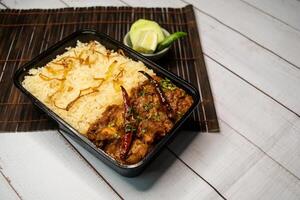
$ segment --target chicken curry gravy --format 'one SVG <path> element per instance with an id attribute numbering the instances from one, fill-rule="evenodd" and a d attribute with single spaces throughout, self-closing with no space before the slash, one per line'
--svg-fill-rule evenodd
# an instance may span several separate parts
<path id="1" fill-rule="evenodd" d="M 127 91 L 121 85 L 123 101 L 123 105 L 112 105 L 108 106 L 102 115 L 95 123 L 91 125 L 87 133 L 87 137 L 99 148 L 103 150 L 120 163 L 125 164 L 134 164 L 142 160 L 151 150 L 158 141 L 167 134 L 168 134 L 174 125 L 192 105 L 193 101 L 192 97 L 183 90 L 174 85 L 170 80 L 155 76 L 151 76 L 145 72 L 139 71 L 148 78 L 138 87 L 133 88 L 128 96 Z"/>

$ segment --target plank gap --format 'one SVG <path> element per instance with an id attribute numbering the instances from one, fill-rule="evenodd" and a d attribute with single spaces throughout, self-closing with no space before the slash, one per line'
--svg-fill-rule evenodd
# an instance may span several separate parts
<path id="1" fill-rule="evenodd" d="M 300 32 L 300 28 L 299 30 L 297 27 L 295 27 L 288 23 L 280 19 L 265 11 L 260 8 L 259 8 L 244 0 L 239 0 L 242 2 L 255 9 L 268 16 L 280 22 L 281 23 L 282 23 L 299 32 Z"/>
<path id="2" fill-rule="evenodd" d="M 7 182 L 8 184 L 18 197 L 20 200 L 23 200 L 22 196 L 21 196 L 17 190 L 16 190 L 12 184 L 10 179 L 2 172 L 2 168 L 0 165 L 0 172 L 3 177 Z"/>
<path id="3" fill-rule="evenodd" d="M 64 135 L 60 133 L 59 135 L 62 137 L 67 144 L 68 145 L 70 146 L 72 151 L 78 155 L 88 166 L 91 169 L 110 187 L 115 194 L 119 196 L 122 200 L 124 199 L 118 191 L 104 178 L 100 172 L 96 170 L 94 166 L 90 164 L 90 162 L 79 152 L 75 146 L 73 146 L 73 144 L 69 142 Z M 57 131 L 60 132 L 60 130 Z"/>
<path id="4" fill-rule="evenodd" d="M 191 167 L 185 162 L 172 150 L 168 147 L 166 147 L 171 154 L 172 154 L 180 161 L 190 170 L 198 177 L 201 179 L 211 187 L 222 199 L 226 200 L 226 197 L 216 188 L 208 181 L 204 178 Z"/>
<path id="5" fill-rule="evenodd" d="M 253 39 L 244 34 L 236 29 L 222 22 L 222 21 L 208 13 L 195 6 L 193 6 L 196 10 L 213 19 L 223 25 L 235 32 L 239 34 L 245 38 L 259 46 L 269 52 L 283 60 L 292 66 L 298 69 L 300 69 L 300 67 L 288 60 L 278 54 L 270 49 L 260 44 Z M 179 0 L 187 4 L 189 4 L 190 3 L 184 0 Z"/>
<path id="6" fill-rule="evenodd" d="M 240 79 L 248 84 L 266 96 L 271 99 L 278 104 L 286 109 L 290 112 L 294 114 L 295 115 L 300 118 L 300 114 L 299 114 L 283 104 L 284 103 L 279 102 L 278 100 L 274 98 L 270 95 L 254 85 L 244 78 L 240 76 L 236 73 L 231 70 L 221 63 L 216 60 L 210 56 L 203 52 L 204 56 L 210 59 L 214 62 L 218 64 L 225 69 L 231 73 L 236 76 Z"/>

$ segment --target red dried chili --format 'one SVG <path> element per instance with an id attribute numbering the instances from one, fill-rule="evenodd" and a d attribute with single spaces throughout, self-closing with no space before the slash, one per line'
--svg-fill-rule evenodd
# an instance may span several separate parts
<path id="1" fill-rule="evenodd" d="M 120 153 L 121 159 L 125 160 L 130 149 L 133 138 L 133 135 L 136 130 L 136 129 L 134 126 L 134 119 L 132 107 L 130 101 L 128 94 L 124 88 L 124 87 L 121 86 L 122 93 L 124 104 L 124 124 L 125 134 L 122 136 L 121 140 Z"/>
<path id="2" fill-rule="evenodd" d="M 145 76 L 147 77 L 147 78 L 153 86 L 154 86 L 157 93 L 161 102 L 161 103 L 164 107 L 166 111 L 168 117 L 172 122 L 176 121 L 176 117 L 175 116 L 172 108 L 171 107 L 171 106 L 167 100 L 165 95 L 158 82 L 154 79 L 147 73 L 144 71 L 138 71 L 141 73 Z"/>

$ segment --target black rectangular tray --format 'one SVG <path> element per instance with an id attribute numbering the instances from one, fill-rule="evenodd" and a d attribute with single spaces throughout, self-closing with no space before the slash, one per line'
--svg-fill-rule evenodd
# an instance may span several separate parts
<path id="1" fill-rule="evenodd" d="M 23 92 L 26 96 L 30 98 L 32 102 L 54 120 L 58 124 L 60 129 L 68 134 L 74 140 L 99 159 L 119 173 L 125 176 L 135 176 L 142 172 L 142 171 L 157 154 L 168 141 L 173 137 L 176 132 L 192 112 L 197 106 L 200 100 L 200 96 L 198 90 L 193 86 L 179 77 L 169 72 L 165 69 L 146 58 L 137 52 L 127 47 L 120 42 L 113 39 L 105 34 L 86 29 L 77 31 L 63 39 L 24 65 L 15 72 L 13 79 L 15 86 Z M 65 52 L 67 47 L 75 47 L 78 40 L 82 42 L 88 42 L 92 40 L 96 40 L 106 47 L 107 49 L 114 50 L 122 49 L 126 56 L 134 60 L 138 60 L 144 63 L 147 67 L 151 69 L 158 75 L 170 79 L 173 83 L 187 92 L 193 98 L 194 102 L 190 108 L 178 122 L 174 126 L 170 132 L 165 137 L 160 140 L 144 159 L 137 163 L 132 165 L 125 165 L 119 163 L 109 156 L 102 150 L 97 148 L 94 144 L 76 130 L 46 106 L 22 86 L 22 82 L 30 69 L 41 67 L 56 58 L 56 56 Z"/>

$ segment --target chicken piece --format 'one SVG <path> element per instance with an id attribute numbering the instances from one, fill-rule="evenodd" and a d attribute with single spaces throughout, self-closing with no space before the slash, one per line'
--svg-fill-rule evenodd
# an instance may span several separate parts
<path id="1" fill-rule="evenodd" d="M 123 115 L 122 117 L 123 112 L 123 108 L 120 106 L 113 105 L 108 107 L 104 113 L 103 113 L 101 118 L 92 125 L 89 129 L 87 133 L 88 138 L 92 141 L 96 141 L 108 139 L 118 138 L 118 133 L 121 131 L 118 129 L 122 129 L 124 122 Z"/>
<path id="2" fill-rule="evenodd" d="M 132 145 L 127 157 L 126 162 L 129 164 L 133 164 L 138 162 L 145 157 L 148 151 L 149 146 L 141 141 L 142 140 L 137 139 L 133 141 Z"/>
<path id="3" fill-rule="evenodd" d="M 119 137 L 117 129 L 113 127 L 104 127 L 106 128 L 102 128 L 99 132 L 96 132 L 96 141 L 103 140 L 110 140 L 115 139 Z"/>
<path id="4" fill-rule="evenodd" d="M 140 122 L 138 129 L 138 137 L 142 138 L 143 141 L 148 144 L 151 144 L 156 140 L 162 137 L 172 129 L 173 124 L 170 120 L 166 119 L 162 119 L 158 121 L 150 120 L 145 119 Z M 164 117 L 167 118 L 167 116 Z"/>
<path id="5" fill-rule="evenodd" d="M 114 141 L 106 145 L 104 150 L 105 150 L 106 153 L 113 158 L 120 162 L 123 162 L 120 155 L 120 144 L 119 140 L 115 140 L 117 141 Z"/>
<path id="6" fill-rule="evenodd" d="M 174 111 L 177 115 L 177 120 L 180 119 L 182 114 L 186 112 L 191 106 L 193 104 L 193 100 L 191 96 L 187 95 L 186 92 L 181 89 L 177 88 L 174 90 L 167 90 L 165 94 L 166 94 L 166 97 L 170 103 L 171 106 Z"/>

